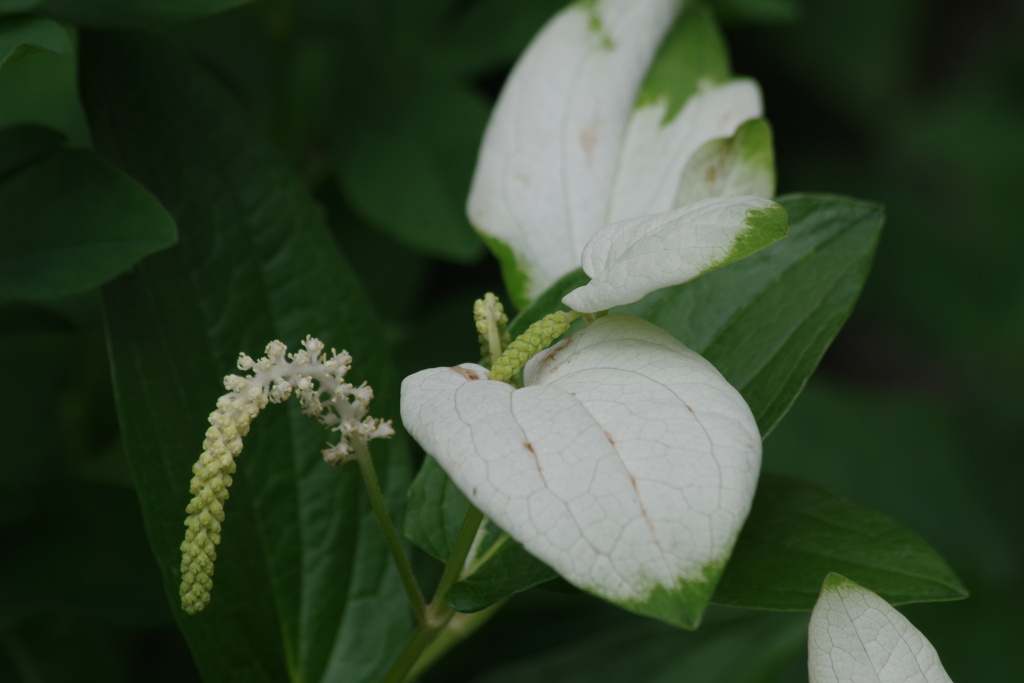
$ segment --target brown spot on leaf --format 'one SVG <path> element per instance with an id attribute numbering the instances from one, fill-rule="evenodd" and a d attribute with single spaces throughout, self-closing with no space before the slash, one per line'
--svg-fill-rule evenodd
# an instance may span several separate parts
<path id="1" fill-rule="evenodd" d="M 694 412 L 693 408 L 688 405 L 686 405 L 687 410 L 691 412 L 691 413 L 695 413 Z"/>
<path id="2" fill-rule="evenodd" d="M 609 432 L 605 431 L 606 436 L 611 444 L 611 445 L 615 446 L 616 442 L 612 435 Z"/>
<path id="3" fill-rule="evenodd" d="M 707 170 L 705 176 L 705 182 L 710 185 L 714 183 L 716 179 L 717 173 L 717 168 L 714 166 L 709 166 Z"/>
<path id="4" fill-rule="evenodd" d="M 580 146 L 586 157 L 586 161 L 588 165 L 592 165 L 593 161 L 593 153 L 599 140 L 599 131 L 601 123 L 600 119 L 595 118 L 580 131 Z"/>
<path id="5" fill-rule="evenodd" d="M 461 375 L 468 380 L 479 380 L 480 376 L 475 372 L 466 368 L 458 366 L 454 366 L 449 369 Z"/>
<path id="6" fill-rule="evenodd" d="M 523 442 L 523 446 L 533 454 L 536 455 L 535 449 L 534 448 L 531 443 L 527 442 Z"/>
<path id="7" fill-rule="evenodd" d="M 477 487 L 474 487 L 472 490 L 472 495 L 475 496 L 477 495 Z"/>

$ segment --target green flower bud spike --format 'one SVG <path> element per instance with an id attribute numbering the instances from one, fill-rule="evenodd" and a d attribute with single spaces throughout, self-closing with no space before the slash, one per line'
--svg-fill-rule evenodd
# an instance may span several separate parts
<path id="1" fill-rule="evenodd" d="M 223 382 L 228 393 L 218 399 L 217 407 L 208 418 L 210 425 L 203 445 L 204 451 L 194 466 L 190 489 L 193 498 L 187 507 L 186 534 L 180 549 L 182 553 L 180 594 L 182 609 L 191 615 L 201 611 L 209 602 L 217 546 L 221 539 L 221 526 L 225 519 L 224 506 L 236 467 L 235 459 L 243 449 L 242 438 L 247 435 L 252 421 L 268 403 L 281 403 L 296 394 L 305 413 L 341 435 L 339 442 L 322 452 L 325 461 L 335 466 L 357 458 L 350 439 L 388 438 L 395 433 L 390 422 L 366 416 L 374 391 L 366 384 L 356 387 L 343 381 L 352 361 L 349 353 L 332 351 L 330 359 L 323 352 L 324 344 L 308 335 L 303 344 L 305 349 L 287 355 L 287 347 L 278 340 L 267 344 L 265 357 L 256 361 L 242 353 L 237 364 L 240 371 L 254 370 L 247 376 L 228 375 Z"/>
<path id="2" fill-rule="evenodd" d="M 510 382 L 533 356 L 550 346 L 552 342 L 568 330 L 572 322 L 581 317 L 580 313 L 559 311 L 548 315 L 531 325 L 514 341 L 508 347 L 496 361 L 489 375 L 489 379 L 506 382 Z"/>
<path id="3" fill-rule="evenodd" d="M 500 301 L 493 293 L 488 292 L 483 299 L 476 300 L 474 304 L 474 316 L 476 329 L 479 333 L 479 340 L 481 344 L 482 366 L 490 368 L 510 342 L 510 337 L 507 330 L 508 318 Z"/>

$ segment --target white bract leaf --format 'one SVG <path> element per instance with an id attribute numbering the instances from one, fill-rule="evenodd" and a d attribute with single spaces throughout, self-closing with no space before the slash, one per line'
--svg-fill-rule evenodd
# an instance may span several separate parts
<path id="1" fill-rule="evenodd" d="M 784 209 L 770 200 L 752 196 L 707 199 L 670 212 L 625 221 L 604 227 L 587 245 L 582 256 L 583 271 L 593 279 L 588 284 L 571 292 L 563 298 L 563 303 L 577 312 L 595 312 L 637 301 L 651 291 L 685 282 L 703 273 L 735 261 L 767 246 L 787 234 L 787 217 Z"/>
<path id="2" fill-rule="evenodd" d="M 607 224 L 679 208 L 688 195 L 679 188 L 691 157 L 710 141 L 731 138 L 745 121 L 763 116 L 759 86 L 750 79 L 730 80 L 726 50 L 711 15 L 680 0 L 592 0 L 570 4 L 542 29 L 515 66 L 500 95 L 483 140 L 467 206 L 470 219 L 500 260 L 510 294 L 521 308 L 565 274 L 578 268 L 584 245 Z M 773 190 L 773 182 L 737 194 L 768 194 Z M 710 185 L 710 191 L 734 192 L 732 183 Z M 673 27 L 681 6 L 687 8 Z M 659 44 L 672 29 L 659 54 Z"/>
<path id="3" fill-rule="evenodd" d="M 692 156 L 705 144 L 714 140 L 732 137 L 740 125 L 749 120 L 762 116 L 762 101 L 759 86 L 751 79 L 739 79 L 716 87 L 707 87 L 690 98 L 674 117 L 668 117 L 669 100 L 661 99 L 639 107 L 633 112 L 619 161 L 610 207 L 606 216 L 608 223 L 669 211 L 684 205 L 676 201 L 682 174 Z"/>
<path id="4" fill-rule="evenodd" d="M 873 592 L 833 572 L 826 579 L 810 619 L 808 667 L 810 683 L 951 683 L 933 646 L 902 614 Z"/>
<path id="5" fill-rule="evenodd" d="M 502 90 L 485 133 L 468 202 L 469 219 L 483 234 L 509 247 L 528 280 L 528 297 L 533 298 L 561 275 L 577 268 L 580 251 L 596 230 L 605 223 L 607 200 L 625 128 L 643 78 L 663 37 L 679 9 L 679 0 L 601 0 L 572 4 L 553 18 L 540 32 L 516 64 Z"/>
<path id="6" fill-rule="evenodd" d="M 708 362 L 653 324 L 626 314 L 611 314 L 531 359 L 524 371 L 524 389 L 487 379 L 487 370 L 474 364 L 424 370 L 405 379 L 402 388 L 403 424 L 474 505 L 524 547 L 577 587 L 634 611 L 689 628 L 696 628 L 749 510 L 759 473 L 761 442 L 756 423 L 744 400 Z"/>
<path id="7" fill-rule="evenodd" d="M 675 202 L 675 206 L 685 206 L 708 198 L 750 195 L 771 198 L 775 193 L 774 159 L 771 131 L 765 119 L 752 119 L 740 126 L 732 137 L 716 139 L 706 143 L 690 157 L 680 177 Z"/>

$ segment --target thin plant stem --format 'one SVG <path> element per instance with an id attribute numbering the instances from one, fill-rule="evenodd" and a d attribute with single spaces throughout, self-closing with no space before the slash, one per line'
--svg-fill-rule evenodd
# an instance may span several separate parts
<path id="1" fill-rule="evenodd" d="M 470 505 L 451 552 L 444 572 L 431 602 L 432 606 L 444 600 L 448 590 L 459 578 L 483 517 L 482 513 L 474 506 Z"/>
<path id="2" fill-rule="evenodd" d="M 446 567 L 430 605 L 426 607 L 424 619 L 419 622 L 408 642 L 380 683 L 404 683 L 424 652 L 440 634 L 456 612 L 445 600 L 446 593 L 459 578 L 483 517 L 482 513 L 471 505 L 466 515 L 447 562 Z M 416 670 L 421 671 L 426 667 L 421 666 Z"/>
<path id="3" fill-rule="evenodd" d="M 370 500 L 371 504 L 388 547 L 396 565 L 416 618 L 417 624 L 425 625 L 427 617 L 426 604 L 385 505 L 383 496 L 369 450 L 364 439 L 354 435 L 350 440 L 353 445 Z"/>

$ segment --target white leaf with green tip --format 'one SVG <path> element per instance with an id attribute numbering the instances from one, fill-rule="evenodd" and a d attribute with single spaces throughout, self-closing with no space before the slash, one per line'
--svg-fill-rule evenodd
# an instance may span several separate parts
<path id="1" fill-rule="evenodd" d="M 607 206 L 618 156 L 634 101 L 659 45 L 679 10 L 680 0 L 594 0 L 572 4 L 557 15 L 538 34 L 514 67 L 496 104 L 481 147 L 467 206 L 470 222 L 509 258 L 514 258 L 522 277 L 513 295 L 519 303 L 533 299 L 564 274 L 577 268 L 582 247 L 606 222 Z"/>
<path id="2" fill-rule="evenodd" d="M 749 510 L 759 473 L 761 442 L 756 423 L 741 395 L 708 362 L 652 323 L 623 313 L 601 318 L 530 360 L 524 371 L 524 389 L 487 379 L 487 370 L 474 364 L 425 370 L 404 379 L 401 399 L 403 424 L 475 506 L 513 538 L 575 586 L 638 613 L 688 628 L 696 628 Z"/>
<path id="3" fill-rule="evenodd" d="M 710 141 L 697 150 L 688 161 L 680 177 L 675 202 L 676 206 L 683 206 L 712 197 L 751 195 L 773 198 L 775 190 L 774 156 L 771 130 L 766 120 L 762 118 L 750 120 L 739 127 L 733 136 Z"/>
<path id="4" fill-rule="evenodd" d="M 951 683 L 933 646 L 902 614 L 873 592 L 838 574 L 832 573 L 826 579 L 810 619 L 808 669 L 810 683 Z"/>
<path id="5" fill-rule="evenodd" d="M 670 212 L 625 221 L 607 226 L 583 249 L 582 264 L 584 272 L 592 278 L 590 283 L 571 292 L 563 298 L 563 303 L 577 312 L 595 312 L 638 301 L 649 292 L 688 281 L 708 271 L 735 261 L 763 248 L 787 234 L 787 214 L 781 206 L 761 197 L 744 196 L 708 199 Z"/>
<path id="6" fill-rule="evenodd" d="M 713 140 L 732 137 L 740 124 L 763 115 L 762 100 L 759 86 L 751 79 L 738 79 L 720 86 L 706 87 L 691 97 L 674 117 L 668 118 L 669 99 L 663 98 L 636 109 L 631 118 L 618 165 L 607 222 L 613 223 L 641 216 L 666 212 L 689 203 L 676 201 L 681 178 L 692 156 L 704 145 Z"/>

